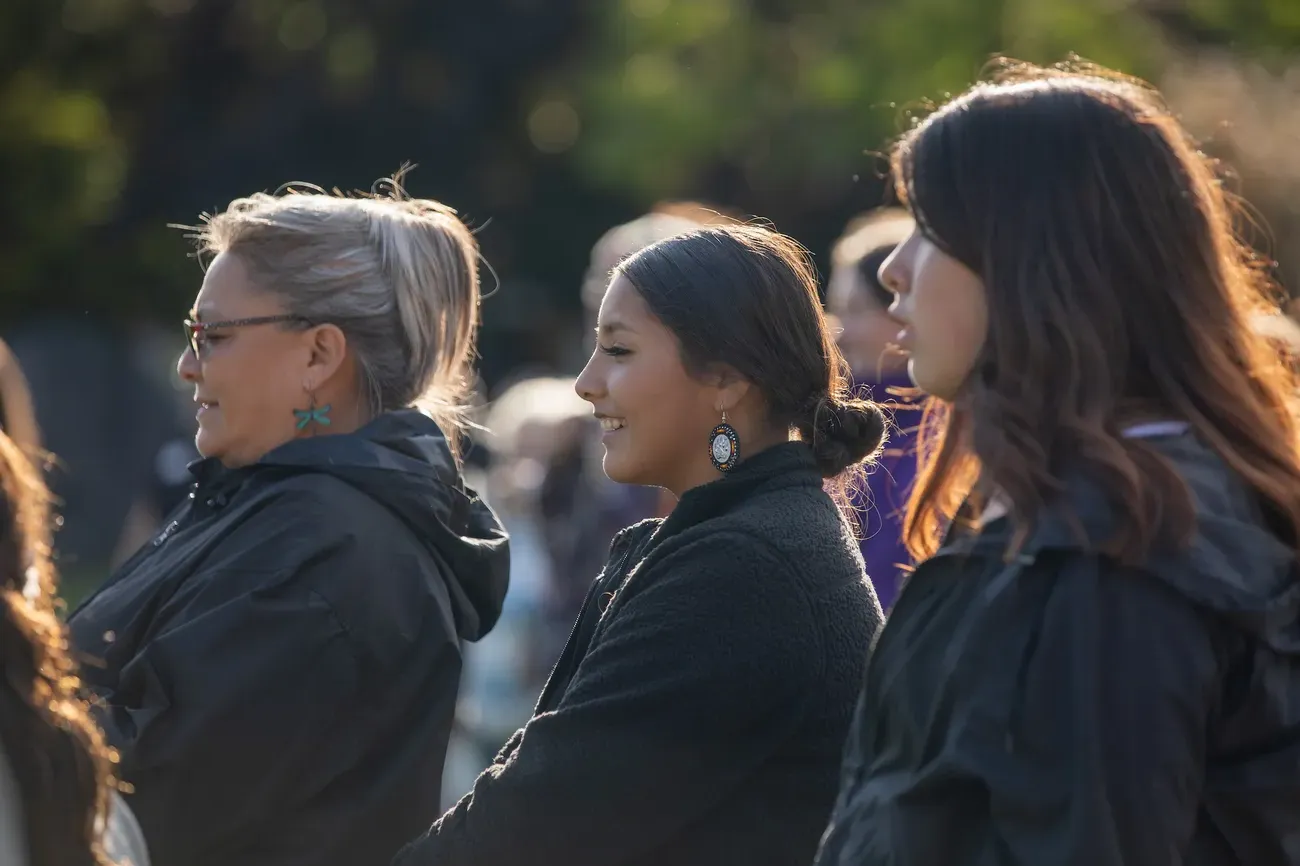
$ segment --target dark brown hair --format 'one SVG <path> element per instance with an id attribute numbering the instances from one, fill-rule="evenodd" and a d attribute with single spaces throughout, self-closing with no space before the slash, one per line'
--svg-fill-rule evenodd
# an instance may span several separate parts
<path id="1" fill-rule="evenodd" d="M 879 451 L 886 423 L 876 404 L 851 398 L 846 365 L 828 328 L 819 297 L 816 274 L 806 250 L 789 237 L 755 225 L 718 225 L 678 235 L 650 246 L 620 264 L 615 272 L 626 277 L 653 313 L 679 340 L 684 368 L 698 374 L 722 365 L 733 370 L 763 393 L 773 423 L 795 429 L 811 445 L 822 476 L 833 479 Z"/>
<path id="2" fill-rule="evenodd" d="M 108 863 L 100 838 L 106 821 L 111 778 L 110 752 L 77 692 L 78 683 L 62 625 L 55 611 L 55 579 L 49 556 L 49 496 L 35 466 L 4 433 L 0 433 L 0 606 L 0 665 L 5 675 L 0 680 L 0 740 L 15 774 L 24 810 L 28 853 L 32 866 L 101 866 Z"/>
<path id="3" fill-rule="evenodd" d="M 1081 62 L 1044 69 L 1003 59 L 992 76 L 933 113 L 902 138 L 891 155 L 897 191 L 926 237 L 981 277 L 987 294 L 989 325 L 986 343 L 963 391 L 951 405 L 931 405 L 922 433 L 922 467 L 909 504 L 905 536 L 916 557 L 931 555 L 950 522 L 968 523 L 994 490 L 1007 498 L 1017 531 L 1012 548 L 1024 540 L 1045 505 L 1064 489 L 1067 472 L 1084 471 L 1099 481 L 1118 513 L 1119 532 L 1101 545 L 1127 562 L 1139 561 L 1158 541 L 1185 542 L 1195 527 L 1192 496 L 1177 471 L 1145 442 L 1121 435 L 1127 424 L 1156 417 L 1182 420 L 1252 488 L 1292 542 L 1300 537 L 1300 460 L 1292 401 L 1296 381 L 1250 324 L 1253 313 L 1276 309 L 1270 282 L 1255 256 L 1236 234 L 1238 210 L 1209 161 L 1152 89 L 1143 82 Z"/>

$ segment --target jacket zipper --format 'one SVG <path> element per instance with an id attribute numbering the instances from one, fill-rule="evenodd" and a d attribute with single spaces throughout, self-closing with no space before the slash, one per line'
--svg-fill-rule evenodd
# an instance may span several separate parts
<path id="1" fill-rule="evenodd" d="M 173 520 L 167 525 L 161 533 L 153 540 L 152 545 L 155 548 L 162 546 L 179 528 L 179 520 Z"/>

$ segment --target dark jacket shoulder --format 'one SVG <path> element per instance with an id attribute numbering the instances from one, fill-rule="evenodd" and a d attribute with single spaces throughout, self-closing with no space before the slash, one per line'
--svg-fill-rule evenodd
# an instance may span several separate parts
<path id="1" fill-rule="evenodd" d="M 1003 520 L 973 538 L 954 538 L 936 557 L 917 565 L 873 654 L 847 753 L 843 788 L 818 863 L 878 862 L 891 864 L 1041 862 L 1068 864 L 1195 863 L 1300 863 L 1300 820 L 1279 805 L 1297 797 L 1300 755 L 1288 733 L 1300 725 L 1300 666 L 1294 643 L 1299 599 L 1295 547 L 1276 534 L 1258 500 L 1218 455 L 1188 432 L 1145 442 L 1178 470 L 1194 497 L 1197 523 L 1190 544 L 1155 547 L 1143 562 L 1128 567 L 1100 553 L 1098 542 L 1113 531 L 1119 512 L 1085 472 L 1071 478 L 1064 496 L 1050 506 L 1016 559 L 1002 558 L 1011 529 Z"/>
<path id="2" fill-rule="evenodd" d="M 442 768 L 455 707 L 460 671 L 459 642 L 485 634 L 500 613 L 509 563 L 506 534 L 485 504 L 463 484 L 444 438 L 433 421 L 413 411 L 386 413 L 355 433 L 291 441 L 251 466 L 228 469 L 208 460 L 194 465 L 195 493 L 156 539 L 128 562 L 69 618 L 69 630 L 82 656 L 108 738 L 121 754 L 120 772 L 134 788 L 131 803 L 158 863 L 298 866 L 382 861 L 424 826 L 440 805 Z"/>

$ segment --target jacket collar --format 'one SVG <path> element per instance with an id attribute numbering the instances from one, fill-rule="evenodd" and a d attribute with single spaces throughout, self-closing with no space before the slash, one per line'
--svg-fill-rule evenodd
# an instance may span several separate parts
<path id="1" fill-rule="evenodd" d="M 1179 472 L 1193 496 L 1196 523 L 1189 545 L 1178 547 L 1158 543 L 1138 568 L 1197 604 L 1222 615 L 1243 631 L 1255 635 L 1279 653 L 1300 657 L 1300 573 L 1294 544 L 1276 535 L 1264 515 L 1257 497 L 1213 450 L 1186 429 L 1168 428 L 1133 437 L 1147 439 L 1151 448 Z M 1041 551 L 1070 550 L 1096 555 L 1100 544 L 1113 535 L 1120 516 L 1093 474 L 1081 471 L 1067 476 L 1064 494 L 1045 509 L 1015 561 L 1023 566 L 1032 563 Z M 1006 519 L 991 523 L 982 534 L 954 533 L 937 555 L 964 554 L 1001 555 L 1012 531 Z"/>
<path id="2" fill-rule="evenodd" d="M 662 540 L 688 527 L 732 510 L 760 493 L 792 486 L 821 487 L 822 479 L 816 467 L 811 448 L 806 442 L 793 441 L 772 446 L 743 460 L 730 472 L 716 480 L 686 491 L 672 512 L 659 526 L 655 534 L 656 540 Z"/>

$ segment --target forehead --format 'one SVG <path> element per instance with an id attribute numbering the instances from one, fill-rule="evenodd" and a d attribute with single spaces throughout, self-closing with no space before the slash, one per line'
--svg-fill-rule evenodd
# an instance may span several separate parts
<path id="1" fill-rule="evenodd" d="M 624 275 L 619 274 L 614 277 L 607 289 L 601 304 L 598 321 L 600 327 L 633 326 L 644 325 L 654 318 L 641 295 Z"/>
<path id="2" fill-rule="evenodd" d="M 263 315 L 273 312 L 276 305 L 273 299 L 254 288 L 243 262 L 227 253 L 220 253 L 212 261 L 207 269 L 200 289 L 194 303 L 194 311 L 204 318 Z"/>

